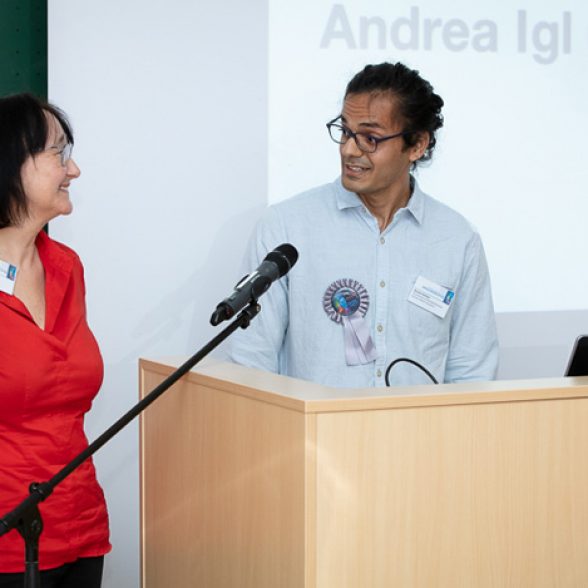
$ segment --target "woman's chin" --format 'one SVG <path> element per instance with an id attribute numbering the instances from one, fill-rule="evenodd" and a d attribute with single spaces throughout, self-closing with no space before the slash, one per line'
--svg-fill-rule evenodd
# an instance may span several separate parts
<path id="1" fill-rule="evenodd" d="M 73 205 L 69 200 L 67 204 L 65 203 L 56 210 L 54 210 L 50 217 L 43 220 L 47 223 L 61 216 L 67 216 L 71 214 L 73 210 Z"/>
<path id="2" fill-rule="evenodd" d="M 73 203 L 68 198 L 67 202 L 64 202 L 59 212 L 58 211 L 58 215 L 61 215 L 66 216 L 71 214 L 73 210 Z"/>

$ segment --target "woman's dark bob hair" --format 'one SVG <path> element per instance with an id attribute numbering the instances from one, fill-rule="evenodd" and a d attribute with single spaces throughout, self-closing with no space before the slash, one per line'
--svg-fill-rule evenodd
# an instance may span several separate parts
<path id="1" fill-rule="evenodd" d="M 54 106 L 45 102 L 30 94 L 17 94 L 0 99 L 0 229 L 18 224 L 27 214 L 27 203 L 21 180 L 21 168 L 27 159 L 36 155 L 46 149 L 49 131 L 47 114 L 53 115 L 61 126 L 68 142 L 73 145 L 73 136 L 71 127 L 64 113 Z"/>

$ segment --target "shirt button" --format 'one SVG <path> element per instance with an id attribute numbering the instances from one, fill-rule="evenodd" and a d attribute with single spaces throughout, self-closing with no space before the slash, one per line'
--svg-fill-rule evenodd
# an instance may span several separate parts
<path id="1" fill-rule="evenodd" d="M 378 378 L 382 377 L 382 372 L 379 368 L 376 373 L 376 375 Z"/>
<path id="2" fill-rule="evenodd" d="M 384 329 L 382 324 L 378 324 L 377 326 L 377 330 L 378 332 L 382 332 Z"/>
<path id="3" fill-rule="evenodd" d="M 379 286 L 380 284 L 380 287 L 384 288 L 386 284 L 385 281 L 381 280 Z"/>
<path id="4" fill-rule="evenodd" d="M 385 239 L 384 237 L 380 237 L 380 242 L 381 244 L 385 244 Z"/>

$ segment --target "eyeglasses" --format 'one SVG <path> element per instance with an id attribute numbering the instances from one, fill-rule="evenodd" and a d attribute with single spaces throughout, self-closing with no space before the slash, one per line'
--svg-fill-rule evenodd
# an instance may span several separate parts
<path id="1" fill-rule="evenodd" d="M 73 146 L 71 143 L 67 143 L 62 147 L 55 145 L 50 147 L 45 150 L 52 151 L 58 155 L 60 159 L 60 163 L 62 167 L 66 167 L 67 163 L 71 158 L 72 154 Z"/>
<path id="2" fill-rule="evenodd" d="M 59 152 L 61 165 L 65 167 L 67 163 L 71 158 L 72 154 L 73 146 L 71 143 L 67 143 Z"/>
<path id="3" fill-rule="evenodd" d="M 375 152 L 379 144 L 385 141 L 399 137 L 408 135 L 413 133 L 413 131 L 405 131 L 383 137 L 376 137 L 369 134 L 360 132 L 356 133 L 352 131 L 345 126 L 337 122 L 341 117 L 339 116 L 326 124 L 331 138 L 335 142 L 339 144 L 345 144 L 349 138 L 353 138 L 357 146 L 362 152 L 369 153 Z"/>

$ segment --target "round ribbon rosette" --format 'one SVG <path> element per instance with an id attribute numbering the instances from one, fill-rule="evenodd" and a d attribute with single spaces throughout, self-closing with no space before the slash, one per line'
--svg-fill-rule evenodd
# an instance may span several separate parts
<path id="1" fill-rule="evenodd" d="M 345 355 L 347 365 L 360 365 L 369 363 L 377 358 L 377 353 L 371 337 L 365 316 L 369 307 L 369 296 L 365 287 L 358 281 L 351 279 L 341 279 L 333 282 L 327 289 L 323 297 L 323 307 L 328 317 L 335 322 L 343 325 Z"/>

